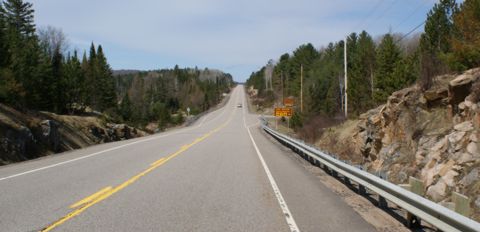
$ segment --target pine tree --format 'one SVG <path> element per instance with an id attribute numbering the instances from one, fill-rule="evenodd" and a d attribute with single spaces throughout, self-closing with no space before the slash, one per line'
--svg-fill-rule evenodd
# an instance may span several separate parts
<path id="1" fill-rule="evenodd" d="M 361 32 L 358 38 L 354 52 L 350 56 L 351 65 L 348 86 L 349 93 L 350 109 L 353 114 L 359 114 L 373 105 L 372 99 L 373 95 L 373 81 L 375 62 L 375 45 L 371 36 L 367 32 L 363 31 Z"/>
<path id="2" fill-rule="evenodd" d="M 450 38 L 453 36 L 453 17 L 458 8 L 455 0 L 442 0 L 437 4 L 428 12 L 424 30 L 426 32 L 422 34 L 420 41 L 421 76 L 420 83 L 423 88 L 427 89 L 431 86 L 433 77 L 439 74 L 447 72 L 446 66 L 442 60 L 451 50 Z"/>
<path id="3" fill-rule="evenodd" d="M 445 54 L 451 50 L 450 41 L 453 31 L 453 17 L 458 8 L 455 0 L 440 0 L 440 2 L 435 4 L 433 8 L 429 12 L 427 15 L 427 19 L 425 23 L 425 32 L 421 38 L 421 45 L 422 49 L 438 54 L 442 53 Z"/>
<path id="4" fill-rule="evenodd" d="M 0 1 L 0 102 L 6 102 L 7 94 L 6 84 L 5 69 L 4 71 L 7 61 L 7 57 L 8 55 L 6 47 L 6 38 L 5 36 L 6 28 L 4 15 L 3 2 Z"/>
<path id="5" fill-rule="evenodd" d="M 81 68 L 84 80 L 83 83 L 82 88 L 82 92 L 84 93 L 83 97 L 81 108 L 86 108 L 91 103 L 92 99 L 91 85 L 90 80 L 91 80 L 90 65 L 85 50 L 83 53 L 81 64 Z"/>
<path id="6" fill-rule="evenodd" d="M 87 62 L 86 75 L 86 80 L 87 84 L 86 86 L 86 90 L 89 95 L 89 101 L 87 104 L 93 109 L 98 109 L 99 107 L 99 91 L 98 86 L 99 88 L 98 77 L 98 65 L 96 51 L 95 46 L 92 41 L 90 48 L 89 57 Z"/>
<path id="7" fill-rule="evenodd" d="M 34 15 L 33 4 L 28 2 L 25 2 L 21 0 L 5 0 L 4 4 L 5 10 L 5 14 L 7 23 L 10 30 L 13 30 L 25 39 L 29 38 L 34 37 L 35 33 Z"/>
<path id="8" fill-rule="evenodd" d="M 387 100 L 388 96 L 399 88 L 397 81 L 393 74 L 398 63 L 401 59 L 399 47 L 395 43 L 391 34 L 386 34 L 383 38 L 377 49 L 377 66 L 374 83 L 375 85 L 374 99 L 377 103 L 381 103 Z"/>
<path id="9" fill-rule="evenodd" d="M 480 66 L 480 0 L 466 0 L 461 4 L 459 12 L 454 15 L 454 24 L 455 30 L 451 41 L 452 43 L 452 48 L 453 52 L 449 60 L 450 66 L 456 70 L 463 70 Z"/>
<path id="10" fill-rule="evenodd" d="M 293 55 L 289 61 L 289 70 L 288 74 L 289 78 L 287 84 L 289 88 L 289 93 L 296 96 L 300 96 L 300 86 L 301 66 L 303 66 L 304 82 L 308 78 L 306 75 L 312 68 L 313 61 L 318 57 L 318 53 L 312 44 L 308 43 L 300 46 L 293 53 Z"/>
<path id="11" fill-rule="evenodd" d="M 127 92 L 126 94 L 125 92 L 125 96 L 123 97 L 119 107 L 119 113 L 124 121 L 130 121 L 132 118 L 132 104 L 130 99 Z"/>
<path id="12" fill-rule="evenodd" d="M 39 108 L 39 104 L 41 100 L 41 87 L 40 79 L 47 70 L 43 70 L 41 51 L 38 45 L 38 41 L 35 35 L 34 12 L 32 3 L 24 2 L 21 0 L 6 0 L 4 3 L 4 17 L 6 24 L 6 39 L 9 53 L 8 66 L 12 73 L 14 85 L 21 93 L 15 98 L 15 105 L 19 105 L 23 106 L 27 105 L 33 108 Z"/>
<path id="13" fill-rule="evenodd" d="M 98 76 L 97 77 L 98 83 L 99 99 L 99 110 L 105 110 L 116 106 L 116 99 L 115 84 L 111 68 L 108 64 L 101 45 L 98 46 L 98 47 L 96 60 L 97 59 Z"/>
<path id="14" fill-rule="evenodd" d="M 67 58 L 64 69 L 65 83 L 65 89 L 66 107 L 69 113 L 72 114 L 77 110 L 83 110 L 83 106 L 85 103 L 85 98 L 87 94 L 84 87 L 85 83 L 84 73 L 80 62 L 78 57 L 76 49 L 73 56 Z"/>
<path id="15" fill-rule="evenodd" d="M 7 30 L 5 19 L 5 13 L 2 2 L 0 2 L 0 70 L 6 66 L 7 64 L 8 57 L 7 44 L 6 30 Z"/>

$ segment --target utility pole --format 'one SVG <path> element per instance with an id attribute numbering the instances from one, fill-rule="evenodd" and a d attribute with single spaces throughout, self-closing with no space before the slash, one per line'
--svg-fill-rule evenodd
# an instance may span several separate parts
<path id="1" fill-rule="evenodd" d="M 300 86 L 301 84 L 300 88 L 301 86 L 300 95 L 300 110 L 302 114 L 303 112 L 303 65 L 302 63 L 300 68 L 301 73 L 301 77 Z"/>
<path id="2" fill-rule="evenodd" d="M 344 108 L 345 115 L 346 120 L 348 116 L 348 91 L 347 93 L 348 87 L 347 69 L 347 43 L 348 35 L 345 39 L 344 46 L 344 87 L 345 105 L 345 110 Z"/>
<path id="3" fill-rule="evenodd" d="M 285 98 L 284 94 L 285 96 L 284 89 L 284 83 L 283 72 L 282 70 L 280 76 L 281 80 L 282 96 L 282 105 L 283 103 Z"/>

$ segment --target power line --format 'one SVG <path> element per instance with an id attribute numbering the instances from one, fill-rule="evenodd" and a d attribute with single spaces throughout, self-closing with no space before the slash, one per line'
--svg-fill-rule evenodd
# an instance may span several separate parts
<path id="1" fill-rule="evenodd" d="M 387 9 L 386 7 L 384 11 L 383 9 L 383 14 L 380 15 L 376 18 L 375 19 L 373 22 L 377 22 L 385 16 L 390 10 L 398 1 L 399 0 L 393 0 L 389 6 L 387 6 Z"/>
<path id="2" fill-rule="evenodd" d="M 418 10 L 419 10 L 428 3 L 428 0 L 423 0 L 420 5 L 419 5 L 406 17 L 402 20 L 395 26 L 392 28 L 396 29 L 400 26 L 404 24 L 407 20 L 418 12 Z"/>
<path id="3" fill-rule="evenodd" d="M 402 40 L 412 33 L 420 27 L 425 24 L 425 21 L 422 22 L 422 23 L 418 25 L 410 31 L 404 35 L 399 39 L 396 41 L 394 42 L 396 43 L 400 42 Z"/>
<path id="4" fill-rule="evenodd" d="M 363 18 L 363 20 L 354 27 L 353 30 L 355 30 L 361 26 L 363 26 L 363 25 L 375 12 L 384 2 L 384 0 L 379 0 L 376 5 L 372 8 L 368 14 L 367 14 L 368 16 Z"/>

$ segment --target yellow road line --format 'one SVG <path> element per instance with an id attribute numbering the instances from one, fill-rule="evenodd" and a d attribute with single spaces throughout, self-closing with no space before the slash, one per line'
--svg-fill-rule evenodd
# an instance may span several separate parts
<path id="1" fill-rule="evenodd" d="M 110 186 L 108 186 L 97 192 L 81 200 L 76 203 L 71 205 L 70 208 L 76 208 L 89 202 L 90 202 L 99 197 L 107 192 L 112 190 L 112 187 Z"/>
<path id="2" fill-rule="evenodd" d="M 151 166 L 155 166 L 159 164 L 160 163 L 164 162 L 165 160 L 165 159 L 163 156 L 162 158 L 152 163 Z"/>
<path id="3" fill-rule="evenodd" d="M 199 138 L 195 139 L 192 143 L 183 146 L 176 152 L 167 157 L 168 158 L 163 157 L 150 165 L 150 167 L 145 170 L 137 175 L 131 178 L 114 188 L 108 191 L 103 189 L 99 192 L 104 191 L 103 194 L 98 194 L 98 192 L 88 197 L 89 201 L 84 202 L 81 207 L 78 208 L 68 214 L 62 218 L 41 230 L 41 232 L 46 232 L 50 231 L 74 217 L 80 214 L 87 209 L 109 197 L 119 191 L 130 185 L 136 181 L 141 177 L 147 174 L 165 163 L 171 159 L 177 156 L 187 150 L 194 145 L 202 141 L 223 128 L 233 119 L 233 115 L 234 111 L 233 110 L 228 120 L 220 126 Z M 75 204 L 73 205 L 78 205 L 78 202 Z M 92 196 L 97 195 L 94 197 Z"/>

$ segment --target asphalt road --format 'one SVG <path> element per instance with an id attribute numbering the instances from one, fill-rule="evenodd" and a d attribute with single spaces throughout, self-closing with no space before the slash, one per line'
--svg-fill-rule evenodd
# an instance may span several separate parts
<path id="1" fill-rule="evenodd" d="M 192 126 L 142 138 L 100 145 L 26 162 L 0 167 L 0 231 L 210 231 L 374 231 L 373 227 L 366 222 L 337 196 L 291 158 L 292 154 L 268 138 L 259 128 L 257 115 L 249 114 L 246 109 L 237 107 L 238 103 L 246 104 L 243 86 L 239 86 L 233 92 L 228 103 L 224 107 L 201 118 Z"/>

